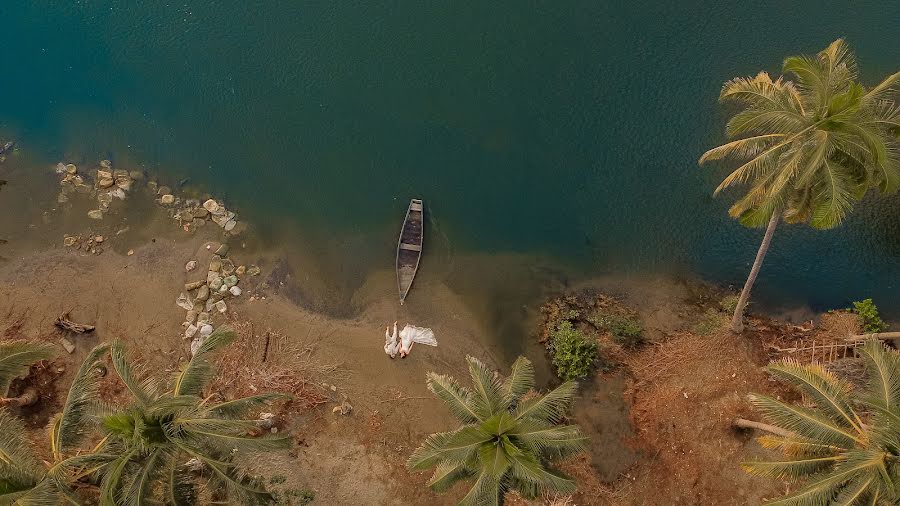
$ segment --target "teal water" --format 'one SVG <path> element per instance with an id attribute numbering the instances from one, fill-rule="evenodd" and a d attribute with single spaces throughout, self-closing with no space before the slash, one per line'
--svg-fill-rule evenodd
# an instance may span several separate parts
<path id="1" fill-rule="evenodd" d="M 371 269 L 390 267 L 395 234 L 407 199 L 424 197 L 432 216 L 431 232 L 453 254 L 514 253 L 539 257 L 584 276 L 621 271 L 697 274 L 713 282 L 741 284 L 763 232 L 743 229 L 724 214 L 732 197 L 710 197 L 725 168 L 698 168 L 696 160 L 704 150 L 723 141 L 726 112 L 715 102 L 721 82 L 735 76 L 778 70 L 784 55 L 817 51 L 844 35 L 856 50 L 867 83 L 900 69 L 900 2 L 797 1 L 793 2 L 518 1 L 476 2 L 222 2 L 9 2 L 0 9 L 0 129 L 21 139 L 24 148 L 50 161 L 110 157 L 118 164 L 141 164 L 173 182 L 183 178 L 225 197 L 274 238 L 287 225 L 349 292 Z M 841 229 L 825 232 L 785 226 L 778 231 L 754 293 L 761 306 L 804 305 L 820 308 L 843 306 L 850 300 L 872 295 L 889 316 L 900 317 L 900 199 L 867 201 Z M 483 274 L 460 264 L 448 281 L 471 287 Z M 503 286 L 483 287 L 500 295 L 515 292 L 515 281 L 501 273 L 484 279 Z"/>

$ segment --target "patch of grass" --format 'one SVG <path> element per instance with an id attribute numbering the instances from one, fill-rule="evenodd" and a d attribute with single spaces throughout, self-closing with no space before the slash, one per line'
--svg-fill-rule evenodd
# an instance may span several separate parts
<path id="1" fill-rule="evenodd" d="M 563 321 L 550 335 L 549 345 L 552 362 L 557 371 L 557 375 L 564 380 L 570 380 L 584 378 L 593 372 L 599 357 L 598 348 L 598 342 L 573 327 L 570 321 Z"/>
<path id="2" fill-rule="evenodd" d="M 889 325 L 881 319 L 879 313 L 878 308 L 870 297 L 861 301 L 853 302 L 853 307 L 851 311 L 857 314 L 864 333 L 877 333 L 886 331 Z"/>
<path id="3" fill-rule="evenodd" d="M 644 342 L 642 334 L 643 328 L 639 320 L 635 317 L 621 314 L 598 311 L 589 317 L 588 321 L 599 328 L 608 331 L 612 336 L 614 341 L 623 346 L 628 347 L 636 347 Z"/>
<path id="4" fill-rule="evenodd" d="M 272 492 L 275 504 L 279 506 L 305 506 L 313 502 L 315 495 L 314 491 L 302 489 L 287 489 Z"/>
<path id="5" fill-rule="evenodd" d="M 724 297 L 719 301 L 719 305 L 722 311 L 729 314 L 733 315 L 736 310 L 739 299 L 739 295 L 729 295 Z M 745 313 L 746 311 L 746 305 L 745 307 Z"/>
<path id="6" fill-rule="evenodd" d="M 286 481 L 286 477 L 283 475 L 275 475 L 270 478 L 269 484 L 282 484 Z"/>
<path id="7" fill-rule="evenodd" d="M 728 321 L 727 317 L 723 313 L 712 308 L 708 308 L 699 321 L 692 327 L 692 333 L 703 336 L 707 336 L 712 334 L 723 327 Z"/>

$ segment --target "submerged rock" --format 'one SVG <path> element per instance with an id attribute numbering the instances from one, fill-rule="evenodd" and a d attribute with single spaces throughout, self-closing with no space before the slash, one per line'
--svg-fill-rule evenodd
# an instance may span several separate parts
<path id="1" fill-rule="evenodd" d="M 171 193 L 171 189 L 167 186 L 162 185 L 164 186 L 159 186 L 157 190 L 157 194 L 160 195 L 170 194 Z"/>
<path id="2" fill-rule="evenodd" d="M 203 203 L 203 207 L 206 211 L 210 212 L 214 212 L 218 211 L 219 207 L 219 205 L 216 201 L 212 199 L 208 199 Z"/>
<path id="3" fill-rule="evenodd" d="M 185 265 L 185 270 L 186 272 L 190 272 L 196 268 L 198 264 L 198 262 L 194 260 L 189 260 Z"/>
<path id="4" fill-rule="evenodd" d="M 96 210 L 92 210 L 88 211 L 87 216 L 93 219 L 99 220 L 103 218 L 103 214 L 101 210 L 97 209 Z"/>
<path id="5" fill-rule="evenodd" d="M 232 220 L 227 221 L 223 227 L 225 231 L 229 231 L 233 230 L 236 226 L 237 224 L 236 220 L 232 219 Z"/>
<path id="6" fill-rule="evenodd" d="M 163 194 L 160 199 L 160 203 L 164 205 L 169 205 L 173 203 L 174 203 L 175 199 L 174 195 L 167 193 L 168 194 Z"/>
<path id="7" fill-rule="evenodd" d="M 66 247 L 70 247 L 74 245 L 77 242 L 79 238 L 76 236 L 65 236 L 64 239 L 64 244 Z"/>
<path id="8" fill-rule="evenodd" d="M 66 164 L 64 167 L 65 172 L 68 174 L 72 174 L 72 175 L 76 174 L 77 170 L 77 169 L 76 165 L 72 164 Z"/>

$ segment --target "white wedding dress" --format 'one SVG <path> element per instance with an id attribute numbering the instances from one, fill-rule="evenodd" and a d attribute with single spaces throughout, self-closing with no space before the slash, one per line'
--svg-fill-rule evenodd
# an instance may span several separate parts
<path id="1" fill-rule="evenodd" d="M 418 327 L 407 324 L 399 333 L 400 341 L 400 350 L 404 355 L 410 352 L 413 343 L 417 343 L 432 346 L 437 346 L 437 342 L 433 331 L 429 328 Z"/>

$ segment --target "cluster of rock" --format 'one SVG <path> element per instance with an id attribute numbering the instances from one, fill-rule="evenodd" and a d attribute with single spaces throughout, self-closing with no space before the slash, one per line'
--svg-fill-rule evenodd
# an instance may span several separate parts
<path id="1" fill-rule="evenodd" d="M 187 311 L 186 318 L 183 324 L 185 328 L 184 339 L 192 339 L 191 350 L 192 356 L 206 338 L 213 333 L 214 327 L 211 313 L 224 314 L 227 310 L 226 299 L 241 296 L 242 290 L 238 285 L 240 278 L 246 275 L 255 276 L 260 274 L 260 267 L 253 265 L 247 267 L 243 265 L 237 266 L 228 256 L 229 246 L 223 243 L 216 249 L 208 267 L 206 278 L 186 283 L 183 291 L 176 300 L 176 304 Z M 190 260 L 185 266 L 185 271 L 189 273 L 197 269 L 199 263 L 195 260 Z"/>
<path id="2" fill-rule="evenodd" d="M 0 163 L 5 162 L 6 158 L 6 154 L 12 152 L 15 147 L 15 141 L 7 141 L 7 142 L 0 144 Z"/>
<path id="3" fill-rule="evenodd" d="M 105 240 L 104 236 L 89 233 L 84 236 L 80 235 L 68 235 L 64 236 L 64 246 L 77 249 L 97 255 L 101 254 L 103 252 L 103 248 L 102 244 Z"/>
<path id="4" fill-rule="evenodd" d="M 127 196 L 127 192 L 131 191 L 134 181 L 144 177 L 142 172 L 113 169 L 110 160 L 102 160 L 94 173 L 93 185 L 87 184 L 84 175 L 78 173 L 77 165 L 60 163 L 56 167 L 56 172 L 62 176 L 60 181 L 61 189 L 57 199 L 58 203 L 67 203 L 72 193 L 90 194 L 92 198 L 96 198 L 98 205 L 97 209 L 92 209 L 87 213 L 90 218 L 100 220 L 109 210 L 114 199 L 124 200 Z"/>
<path id="5" fill-rule="evenodd" d="M 166 186 L 155 187 L 157 195 L 157 201 L 160 205 L 169 208 L 170 216 L 179 223 L 184 230 L 189 232 L 205 225 L 208 220 L 217 225 L 230 235 L 238 235 L 243 229 L 243 223 L 238 222 L 236 213 L 227 209 L 222 202 L 210 198 L 201 203 L 198 199 L 182 199 L 171 193 L 171 189 Z M 152 191 L 155 183 L 150 183 Z"/>

